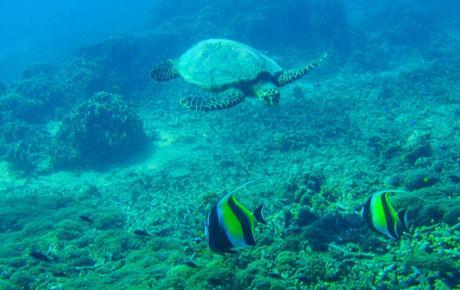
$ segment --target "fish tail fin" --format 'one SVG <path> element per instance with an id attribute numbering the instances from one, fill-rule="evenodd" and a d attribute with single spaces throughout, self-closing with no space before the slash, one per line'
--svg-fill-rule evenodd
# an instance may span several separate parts
<path id="1" fill-rule="evenodd" d="M 403 231 L 407 231 L 408 229 L 408 222 L 409 218 L 408 211 L 409 210 L 405 209 L 398 212 L 398 218 L 401 223 Z"/>
<path id="2" fill-rule="evenodd" d="M 264 217 L 262 212 L 263 206 L 263 204 L 261 205 L 255 210 L 254 210 L 253 214 L 256 220 L 261 223 L 265 224 L 267 223 Z"/>

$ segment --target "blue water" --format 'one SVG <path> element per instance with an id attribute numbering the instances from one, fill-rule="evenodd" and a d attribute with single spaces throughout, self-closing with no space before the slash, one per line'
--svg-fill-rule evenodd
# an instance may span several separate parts
<path id="1" fill-rule="evenodd" d="M 145 30 L 151 14 L 152 4 L 147 1 L 137 1 L 128 5 L 123 1 L 79 1 L 38 1 L 23 0 L 19 1 L 1 1 L 0 6 L 0 40 L 1 80 L 12 81 L 17 79 L 23 69 L 31 63 L 42 62 L 57 64 L 68 61 L 74 51 L 83 45 L 98 41 L 120 33 L 137 33 Z"/>
<path id="2" fill-rule="evenodd" d="M 372 2 L 339 0 L 0 1 L 0 289 L 455 289 L 460 287 L 460 2 L 405 0 Z M 241 206 L 249 211 L 221 218 L 216 224 L 222 231 L 217 238 L 226 239 L 238 234 L 229 230 L 255 222 L 243 236 L 255 237 L 256 246 L 231 248 L 233 253 L 217 253 L 220 248 L 205 238 L 204 223 L 212 221 L 209 214 L 223 206 L 225 193 L 250 182 L 234 193 Z M 362 211 L 371 215 L 363 218 L 360 213 L 367 200 L 382 190 L 390 190 L 387 202 Z M 221 41 L 218 48 L 208 46 L 193 50 L 195 45 L 208 39 L 228 39 L 238 43 Z M 264 204 L 263 213 L 268 224 L 257 223 L 249 212 Z M 402 229 L 403 214 L 399 218 L 397 212 L 408 210 L 407 228 Z M 224 42 L 232 48 L 223 53 Z"/>

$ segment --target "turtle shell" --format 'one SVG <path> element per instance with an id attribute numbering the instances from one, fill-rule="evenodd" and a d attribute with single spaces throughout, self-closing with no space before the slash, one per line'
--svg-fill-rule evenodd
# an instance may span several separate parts
<path id="1" fill-rule="evenodd" d="M 187 81 L 207 90 L 217 91 L 237 85 L 242 82 L 249 82 L 254 81 L 264 74 L 275 76 L 282 72 L 282 68 L 274 61 L 265 55 L 254 49 L 248 46 L 238 42 L 224 39 L 208 39 L 199 42 L 183 54 L 179 59 L 177 66 L 180 75 Z"/>

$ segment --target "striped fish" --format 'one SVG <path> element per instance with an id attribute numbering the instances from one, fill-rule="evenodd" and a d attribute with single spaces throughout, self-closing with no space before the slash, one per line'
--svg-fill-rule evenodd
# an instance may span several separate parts
<path id="1" fill-rule="evenodd" d="M 256 245 L 254 234 L 254 229 L 256 221 L 267 224 L 262 214 L 263 205 L 259 206 L 253 213 L 247 209 L 236 199 L 233 191 L 225 195 L 217 204 L 213 206 L 205 224 L 204 236 L 211 250 L 218 253 L 226 253 L 233 252 L 233 248 L 253 246 Z"/>
<path id="2" fill-rule="evenodd" d="M 394 240 L 399 240 L 401 237 L 403 232 L 407 232 L 407 226 L 408 218 L 407 209 L 403 210 L 398 213 L 396 211 L 390 202 L 388 195 L 391 193 L 403 193 L 406 191 L 394 190 L 386 190 L 374 193 L 366 202 L 363 206 L 361 212 L 362 217 L 364 218 L 371 229 L 388 237 Z"/>

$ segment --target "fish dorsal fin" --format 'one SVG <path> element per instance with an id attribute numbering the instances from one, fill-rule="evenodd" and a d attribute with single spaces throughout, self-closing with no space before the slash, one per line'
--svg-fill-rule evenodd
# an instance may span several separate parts
<path id="1" fill-rule="evenodd" d="M 383 190 L 376 192 L 371 196 L 374 196 L 387 193 L 402 193 L 407 194 L 411 193 L 409 191 L 401 190 Z M 414 195 L 410 196 L 413 197 L 414 197 L 420 200 L 421 201 L 426 201 L 426 199 L 420 196 Z"/>
<path id="2" fill-rule="evenodd" d="M 407 194 L 410 192 L 403 190 L 380 190 L 382 191 L 378 191 L 372 194 L 369 198 L 370 199 L 372 199 L 378 196 L 384 195 L 388 193 L 403 193 Z"/>
<path id="3" fill-rule="evenodd" d="M 249 185 L 262 179 L 261 177 L 258 177 L 243 184 L 235 188 L 229 192 L 227 193 L 223 193 L 225 194 L 223 198 L 222 197 L 221 202 L 226 201 L 237 191 Z"/>
<path id="4" fill-rule="evenodd" d="M 262 179 L 263 178 L 260 177 L 253 179 L 241 185 L 230 191 L 227 195 L 230 196 L 237 191 L 253 183 Z"/>
<path id="5" fill-rule="evenodd" d="M 401 190 L 383 190 L 381 191 L 375 192 L 373 195 L 388 193 L 403 193 L 407 194 L 411 193 L 409 191 Z M 422 201 L 426 201 L 426 199 L 420 196 L 416 195 L 410 197 L 414 197 Z"/>
<path id="6" fill-rule="evenodd" d="M 382 191 L 375 192 L 374 195 L 378 195 L 386 193 L 409 193 L 408 191 L 402 190 L 380 190 Z"/>

